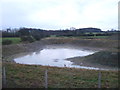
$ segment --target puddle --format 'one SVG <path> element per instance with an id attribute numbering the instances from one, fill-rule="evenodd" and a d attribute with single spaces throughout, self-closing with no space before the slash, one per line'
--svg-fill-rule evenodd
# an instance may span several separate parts
<path id="1" fill-rule="evenodd" d="M 55 49 L 51 48 L 47 48 L 45 49 L 44 49 L 38 52 L 34 52 L 31 54 L 17 58 L 16 58 L 13 60 L 17 63 L 23 64 L 36 65 L 45 65 L 50 66 L 65 67 L 70 67 L 81 68 L 90 69 L 94 69 L 98 70 L 100 68 L 88 67 L 77 65 L 73 65 L 73 62 L 66 60 L 64 59 L 76 57 L 78 56 L 82 56 L 81 57 L 89 55 L 95 53 L 95 51 L 87 50 L 78 49 L 62 48 L 53 48 Z"/>

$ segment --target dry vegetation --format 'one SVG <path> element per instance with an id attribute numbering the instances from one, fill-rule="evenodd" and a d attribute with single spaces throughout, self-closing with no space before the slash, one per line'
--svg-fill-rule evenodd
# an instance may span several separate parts
<path id="1" fill-rule="evenodd" d="M 92 47 L 97 48 L 101 48 L 105 50 L 108 50 L 113 52 L 117 52 L 118 49 L 117 44 L 118 46 L 118 42 L 117 40 L 107 39 L 81 39 L 74 37 L 69 38 L 67 37 L 58 37 L 56 38 L 52 37 L 50 38 L 46 38 L 39 41 L 28 44 L 23 44 L 9 45 L 5 45 L 1 48 L 3 48 L 2 56 L 3 60 L 3 66 L 7 67 L 6 68 L 7 83 L 7 87 L 12 88 L 35 88 L 43 88 L 44 86 L 44 73 L 47 68 L 48 70 L 48 87 L 51 88 L 97 88 L 98 82 L 98 71 L 94 70 L 77 69 L 73 68 L 62 68 L 52 67 L 33 65 L 26 65 L 18 64 L 11 62 L 12 59 L 9 58 L 15 55 L 15 54 L 19 54 L 25 52 L 31 52 L 33 51 L 42 49 L 45 45 L 56 44 L 67 44 L 79 46 L 86 46 L 92 48 Z M 118 82 L 118 71 L 101 71 L 102 73 L 102 87 L 105 88 L 117 88 L 119 87 Z M 10 61 L 10 62 L 6 62 L 6 61 Z"/>
<path id="2" fill-rule="evenodd" d="M 26 65 L 10 63 L 5 63 L 7 75 L 7 87 L 10 88 L 44 88 L 45 84 L 44 76 L 46 68 L 48 71 L 48 88 L 97 88 L 98 86 L 98 71 L 94 70 L 77 69 L 73 68 L 64 68 L 50 67 L 46 66 L 32 65 Z M 117 88 L 118 86 L 118 72 L 116 71 L 101 71 L 102 77 L 101 84 L 102 82 L 102 88 Z"/>

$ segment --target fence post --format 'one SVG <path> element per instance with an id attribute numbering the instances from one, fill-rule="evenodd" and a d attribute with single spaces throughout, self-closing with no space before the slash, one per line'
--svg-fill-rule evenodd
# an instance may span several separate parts
<path id="1" fill-rule="evenodd" d="M 98 88 L 101 88 L 101 72 L 99 68 L 98 77 Z"/>
<path id="2" fill-rule="evenodd" d="M 7 84 L 6 86 L 6 74 L 5 67 L 3 67 L 3 88 L 6 88 Z"/>
<path id="3" fill-rule="evenodd" d="M 45 70 L 45 88 L 48 88 L 48 76 L 47 72 L 49 71 Z"/>

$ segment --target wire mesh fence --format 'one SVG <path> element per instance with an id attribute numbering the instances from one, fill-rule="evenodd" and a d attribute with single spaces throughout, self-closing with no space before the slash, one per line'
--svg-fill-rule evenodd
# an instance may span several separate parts
<path id="1" fill-rule="evenodd" d="M 110 78 L 114 76 L 115 78 L 115 75 L 109 75 L 110 74 L 112 73 L 107 72 L 107 73 L 104 71 L 99 70 L 95 71 L 96 75 L 95 73 L 93 77 L 93 75 L 94 71 L 90 70 L 85 70 L 85 71 L 81 69 L 70 68 L 68 69 L 66 66 L 65 71 L 66 71 L 65 73 L 63 69 L 53 70 L 50 68 L 49 70 L 49 68 L 42 70 L 42 72 L 37 71 L 38 73 L 33 73 L 36 74 L 34 77 L 28 78 L 29 77 L 24 76 L 23 74 L 23 76 L 25 79 L 20 78 L 19 77 L 19 81 L 20 82 L 16 82 L 16 78 L 14 78 L 14 74 L 12 78 L 13 81 L 10 81 L 9 77 L 7 76 L 8 74 L 6 76 L 6 71 L 9 71 L 5 69 L 8 69 L 4 67 L 3 68 L 2 72 L 3 76 L 2 79 L 3 85 L 2 83 L 3 87 L 3 88 L 7 88 L 7 86 L 8 84 L 8 87 L 10 87 L 9 85 L 12 85 L 12 84 L 9 83 L 12 82 L 14 83 L 15 82 L 15 85 L 14 85 L 12 86 L 15 87 L 18 83 L 22 83 L 23 81 L 24 80 L 26 80 L 26 77 L 28 81 L 25 81 L 26 83 L 28 82 L 32 82 L 28 84 L 31 84 L 31 86 L 29 85 L 25 87 L 32 87 L 32 83 L 33 84 L 35 83 L 33 82 L 37 82 L 36 85 L 33 86 L 36 87 L 42 87 L 46 88 L 55 87 L 60 88 L 62 87 L 75 88 L 73 87 L 84 88 L 82 87 L 86 88 L 90 87 L 95 88 L 101 88 L 105 87 L 109 88 L 112 82 L 111 83 Z M 33 75 L 32 72 L 28 72 L 30 73 L 27 73 L 27 76 Z M 73 70 L 76 70 L 77 73 L 73 73 Z M 21 88 L 20 85 L 17 86 L 16 87 L 20 88 Z M 39 77 L 39 73 L 41 73 L 42 73 L 40 77 Z M 36 75 L 37 76 L 40 78 L 37 79 Z M 87 74 L 89 73 L 89 75 L 85 75 Z M 35 80 L 36 80 L 38 81 L 34 81 Z M 115 82 L 114 80 L 113 82 Z M 21 84 L 21 86 L 23 85 Z M 108 87 L 107 85 L 108 83 Z M 108 75 L 107 74 L 108 73 Z"/>

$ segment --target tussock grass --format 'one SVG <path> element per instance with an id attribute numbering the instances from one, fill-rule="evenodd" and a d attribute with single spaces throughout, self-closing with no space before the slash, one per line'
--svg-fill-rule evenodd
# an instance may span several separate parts
<path id="1" fill-rule="evenodd" d="M 120 52 L 119 51 L 114 49 L 109 49 L 111 50 L 104 50 L 98 51 L 93 54 L 86 56 L 82 57 L 78 57 L 68 58 L 67 60 L 71 61 L 76 65 L 80 65 L 92 67 L 93 66 L 99 68 L 104 68 L 108 69 L 117 70 L 119 69 L 119 58 Z"/>
<path id="2" fill-rule="evenodd" d="M 31 65 L 26 65 L 10 63 L 4 63 L 5 67 L 6 67 L 7 85 L 8 88 L 44 88 L 44 82 L 45 82 L 44 78 L 44 74 L 46 69 L 48 70 L 48 88 L 97 88 L 98 82 L 98 71 L 94 70 L 79 69 L 71 68 L 65 68 L 51 67 L 47 66 Z M 101 71 L 102 77 L 102 81 L 101 79 L 102 84 L 102 88 L 118 88 L 118 72 L 116 71 Z"/>

